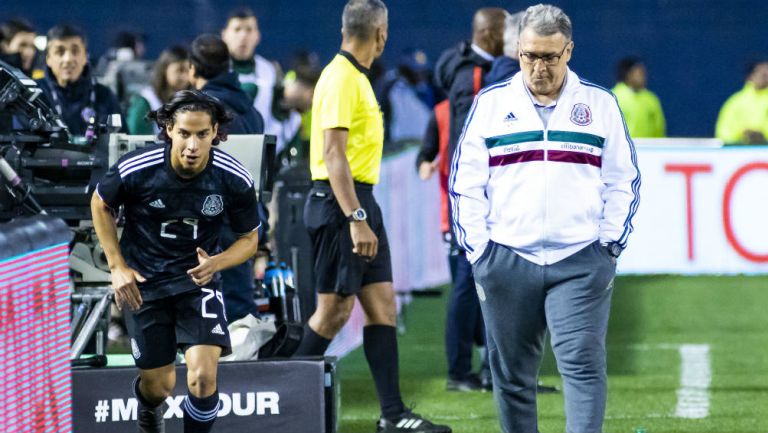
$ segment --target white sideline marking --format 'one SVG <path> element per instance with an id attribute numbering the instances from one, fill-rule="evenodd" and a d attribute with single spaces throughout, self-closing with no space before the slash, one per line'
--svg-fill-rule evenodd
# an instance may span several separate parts
<path id="1" fill-rule="evenodd" d="M 705 344 L 685 344 L 678 347 L 681 358 L 681 374 L 680 387 L 677 391 L 677 403 L 675 416 L 680 418 L 697 419 L 706 418 L 709 414 L 710 400 L 709 395 L 709 388 L 711 381 L 710 346 Z"/>

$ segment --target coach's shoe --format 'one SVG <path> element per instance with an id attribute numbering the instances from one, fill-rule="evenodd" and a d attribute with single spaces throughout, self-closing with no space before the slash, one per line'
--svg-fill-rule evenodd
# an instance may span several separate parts
<path id="1" fill-rule="evenodd" d="M 437 425 L 426 419 L 420 415 L 413 412 L 407 409 L 397 417 L 393 419 L 389 419 L 382 417 L 378 420 L 376 433 L 451 433 L 452 431 L 450 427 L 443 425 Z"/>
<path id="2" fill-rule="evenodd" d="M 137 418 L 139 430 L 139 433 L 165 433 L 165 427 L 163 415 L 165 411 L 165 404 L 163 404 L 153 409 L 146 408 L 140 405 L 137 411 Z"/>

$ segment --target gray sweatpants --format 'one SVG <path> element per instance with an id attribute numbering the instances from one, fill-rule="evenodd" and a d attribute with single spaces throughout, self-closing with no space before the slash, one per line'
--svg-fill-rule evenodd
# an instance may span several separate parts
<path id="1" fill-rule="evenodd" d="M 524 259 L 505 246 L 491 242 L 474 267 L 475 280 L 488 336 L 488 347 L 494 387 L 494 398 L 497 405 L 502 429 L 506 433 L 537 433 L 536 388 L 546 329 L 550 331 L 553 350 L 564 385 L 566 428 L 567 433 L 601 433 L 606 404 L 607 384 L 605 344 L 616 261 L 596 241 L 566 259 L 551 265 L 540 266 Z"/>

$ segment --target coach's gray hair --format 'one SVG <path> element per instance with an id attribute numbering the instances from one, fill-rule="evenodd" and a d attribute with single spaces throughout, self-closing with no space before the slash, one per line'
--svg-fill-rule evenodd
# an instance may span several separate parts
<path id="1" fill-rule="evenodd" d="M 506 13 L 504 34 L 503 38 L 504 42 L 504 54 L 509 57 L 517 59 L 519 33 L 520 35 L 520 25 L 525 12 L 521 11 L 514 14 Z"/>
<path id="2" fill-rule="evenodd" d="M 384 3 L 380 0 L 350 0 L 344 8 L 342 16 L 342 31 L 344 36 L 355 38 L 362 40 L 368 40 L 374 35 L 375 29 L 385 24 L 387 19 L 387 9 Z"/>
<path id="3" fill-rule="evenodd" d="M 552 5 L 539 4 L 530 7 L 526 10 L 520 24 L 520 32 L 527 28 L 531 28 L 537 34 L 543 36 L 549 36 L 557 33 L 561 33 L 570 41 L 572 37 L 572 26 L 571 21 L 567 15 L 559 8 Z"/>

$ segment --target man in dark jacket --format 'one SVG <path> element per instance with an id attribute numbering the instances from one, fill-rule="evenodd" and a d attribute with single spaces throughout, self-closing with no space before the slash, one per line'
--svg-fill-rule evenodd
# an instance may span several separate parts
<path id="1" fill-rule="evenodd" d="M 264 123 L 262 115 L 253 107 L 250 98 L 241 88 L 237 73 L 230 71 L 230 56 L 226 45 L 219 36 L 211 34 L 202 34 L 193 41 L 190 53 L 190 67 L 189 74 L 192 87 L 220 100 L 235 118 L 228 128 L 228 134 L 260 134 L 264 132 Z"/>
<path id="2" fill-rule="evenodd" d="M 68 25 L 57 25 L 50 30 L 47 35 L 46 61 L 47 65 L 45 76 L 39 83 L 48 102 L 57 112 L 73 136 L 81 136 L 85 134 L 89 124 L 105 122 L 108 115 L 122 113 L 117 99 L 110 89 L 96 82 L 87 59 L 87 43 L 84 33 L 78 28 Z"/>
<path id="3" fill-rule="evenodd" d="M 467 41 L 445 51 L 438 60 L 435 71 L 435 82 L 447 94 L 449 102 L 448 143 L 445 157 L 450 161 L 475 96 L 487 83 L 484 78 L 490 69 L 494 59 L 503 54 L 503 38 L 506 12 L 500 8 L 483 8 L 476 12 L 472 23 L 473 31 L 471 42 Z M 446 233 L 446 238 L 451 244 L 449 260 L 453 283 L 448 309 L 445 340 L 448 363 L 448 378 L 447 389 L 453 391 L 467 391 L 490 387 L 490 375 L 483 380 L 473 373 L 471 366 L 473 343 L 484 344 L 484 331 L 479 303 L 475 289 L 471 266 L 460 248 L 451 239 L 450 233 Z M 427 177 L 432 163 L 424 155 L 420 155 L 419 165 L 422 178 Z"/>
<path id="4" fill-rule="evenodd" d="M 233 117 L 233 121 L 228 125 L 227 134 L 262 134 L 264 130 L 264 122 L 262 116 L 253 106 L 251 100 L 241 88 L 237 74 L 230 71 L 230 56 L 227 46 L 218 36 L 211 34 L 202 34 L 193 41 L 190 51 L 190 67 L 189 74 L 192 87 L 220 100 Z M 253 297 L 255 287 L 252 258 L 242 264 L 222 272 L 224 298 L 227 320 L 231 323 L 250 314 L 257 316 L 258 312 Z M 236 236 L 228 224 L 224 224 L 220 237 L 221 247 L 225 249 L 235 242 Z M 259 239 L 265 239 L 267 217 L 265 208 L 259 204 L 259 212 L 262 223 L 259 233 Z"/>

